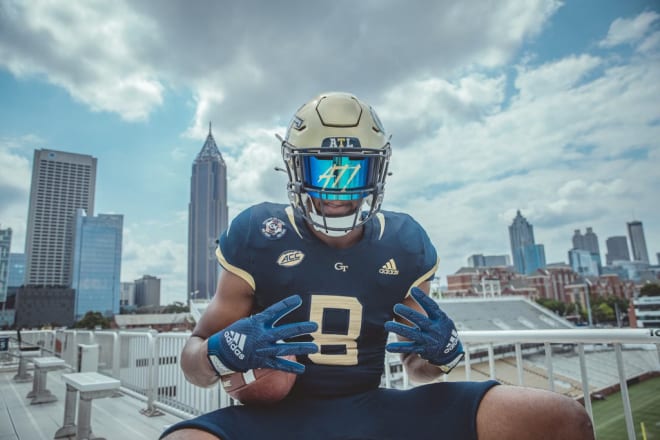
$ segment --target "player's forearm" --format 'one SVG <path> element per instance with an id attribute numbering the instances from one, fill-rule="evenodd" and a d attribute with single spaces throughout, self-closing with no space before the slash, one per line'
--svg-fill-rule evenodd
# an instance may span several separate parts
<path id="1" fill-rule="evenodd" d="M 438 379 L 438 378 L 444 374 L 440 368 L 429 363 L 429 362 L 415 354 L 407 354 L 402 356 L 402 360 L 407 374 L 411 381 L 419 384 L 428 383 Z"/>
<path id="2" fill-rule="evenodd" d="M 181 358 L 181 367 L 186 378 L 190 382 L 198 386 L 204 387 L 208 387 L 213 385 L 217 382 L 219 378 L 209 363 L 207 355 L 208 354 L 206 340 L 196 336 L 191 336 L 184 347 Z"/>

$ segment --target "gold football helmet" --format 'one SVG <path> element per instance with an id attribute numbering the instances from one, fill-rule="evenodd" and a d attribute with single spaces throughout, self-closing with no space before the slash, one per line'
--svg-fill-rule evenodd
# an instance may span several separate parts
<path id="1" fill-rule="evenodd" d="M 293 117 L 284 139 L 280 137 L 283 158 L 289 178 L 287 190 L 291 204 L 315 229 L 329 236 L 342 236 L 367 221 L 380 210 L 391 152 L 390 142 L 377 115 L 372 108 L 351 94 L 335 92 L 322 94 L 302 106 Z M 331 216 L 324 213 L 323 203 L 314 203 L 314 198 L 323 201 L 358 201 L 356 210 L 345 216 Z"/>

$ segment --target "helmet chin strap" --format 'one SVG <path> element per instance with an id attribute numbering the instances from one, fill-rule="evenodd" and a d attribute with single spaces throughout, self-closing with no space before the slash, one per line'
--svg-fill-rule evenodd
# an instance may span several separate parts
<path id="1" fill-rule="evenodd" d="M 348 216 L 340 217 L 324 217 L 312 211 L 308 214 L 312 221 L 312 227 L 316 230 L 330 237 L 342 237 L 348 234 L 353 228 L 355 220 L 355 213 Z M 331 229 L 325 229 L 322 225 L 326 223 L 328 227 L 340 229 L 339 230 Z"/>
<path id="2" fill-rule="evenodd" d="M 330 237 L 343 237 L 349 233 L 360 223 L 356 221 L 356 216 L 360 215 L 362 204 L 359 204 L 354 212 L 346 216 L 334 217 L 328 217 L 318 213 L 311 198 L 307 197 L 306 203 L 310 206 L 308 213 L 312 226 L 315 230 L 324 234 Z M 326 229 L 325 224 L 328 227 L 333 229 Z"/>

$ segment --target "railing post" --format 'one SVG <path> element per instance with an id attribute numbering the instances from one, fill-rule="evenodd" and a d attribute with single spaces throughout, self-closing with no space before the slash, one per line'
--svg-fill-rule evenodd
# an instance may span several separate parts
<path id="1" fill-rule="evenodd" d="M 524 379 L 523 362 L 521 344 L 516 342 L 515 347 L 515 351 L 516 361 L 518 380 L 518 385 L 524 386 Z"/>
<path id="2" fill-rule="evenodd" d="M 492 380 L 496 380 L 495 360 L 494 357 L 494 346 L 491 342 L 488 346 L 488 355 L 489 361 L 490 379 Z"/>
<path id="3" fill-rule="evenodd" d="M 614 344 L 616 356 L 617 365 L 621 390 L 621 394 L 623 402 L 625 421 L 629 440 L 635 440 L 636 436 L 631 407 L 627 384 L 627 380 L 624 368 L 621 344 L 619 343 Z"/>
<path id="4" fill-rule="evenodd" d="M 158 374 L 157 374 L 159 367 L 159 340 L 150 333 L 147 333 L 149 350 L 148 373 L 149 380 L 147 392 L 147 408 L 141 411 L 142 414 L 149 417 L 162 415 L 163 413 L 155 407 L 155 403 L 158 390 Z"/>
<path id="5" fill-rule="evenodd" d="M 552 348 L 549 342 L 544 343 L 545 351 L 546 367 L 548 374 L 549 390 L 555 392 L 554 376 L 553 372 L 552 355 Z"/>
<path id="6" fill-rule="evenodd" d="M 586 361 L 583 343 L 578 343 L 578 350 L 580 365 L 582 387 L 583 391 L 584 398 L 584 405 L 593 423 L 593 412 L 590 391 L 588 380 L 587 371 Z"/>
<path id="7" fill-rule="evenodd" d="M 113 336 L 113 352 L 112 373 L 114 378 L 121 380 L 120 373 L 120 342 L 121 338 L 120 338 L 118 333 L 114 331 Z"/>
<path id="8" fill-rule="evenodd" d="M 464 359 L 465 377 L 466 381 L 470 381 L 471 379 L 471 372 L 470 351 L 470 347 L 466 345 L 464 345 L 465 356 Z"/>

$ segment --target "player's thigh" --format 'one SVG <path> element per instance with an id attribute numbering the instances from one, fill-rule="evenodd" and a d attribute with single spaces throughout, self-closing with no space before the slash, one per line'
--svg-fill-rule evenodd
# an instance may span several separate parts
<path id="1" fill-rule="evenodd" d="M 584 440 L 593 439 L 593 430 L 589 416 L 583 406 L 575 400 L 557 393 L 539 389 L 502 385 L 490 389 L 483 398 L 477 412 L 477 432 L 479 440 L 506 439 L 510 440 L 534 438 L 539 439 Z"/>
<path id="2" fill-rule="evenodd" d="M 162 438 L 161 440 L 220 440 L 217 436 L 202 430 L 196 429 L 187 428 L 175 431 Z"/>

